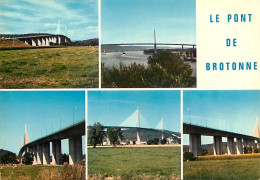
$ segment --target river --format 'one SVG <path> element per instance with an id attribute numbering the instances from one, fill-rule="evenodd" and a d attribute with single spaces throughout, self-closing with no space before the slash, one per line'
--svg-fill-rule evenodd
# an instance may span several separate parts
<path id="1" fill-rule="evenodd" d="M 102 53 L 101 58 L 101 60 L 105 67 L 119 66 L 120 64 L 121 63 L 128 66 L 129 65 L 132 63 L 142 64 L 146 66 L 148 61 L 147 58 L 151 55 L 144 54 L 143 51 L 126 51 L 126 52 L 124 55 L 122 52 L 118 52 Z M 186 61 L 184 62 L 189 64 L 191 64 L 190 65 L 192 69 L 193 70 L 192 75 L 196 77 L 196 62 Z"/>

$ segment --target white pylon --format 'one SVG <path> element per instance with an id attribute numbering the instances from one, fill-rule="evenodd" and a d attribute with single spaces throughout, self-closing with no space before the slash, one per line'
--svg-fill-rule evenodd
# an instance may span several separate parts
<path id="1" fill-rule="evenodd" d="M 253 134 L 254 137 L 256 137 L 260 138 L 260 133 L 258 121 L 258 119 L 256 116 L 256 123 L 255 128 Z"/>
<path id="2" fill-rule="evenodd" d="M 25 125 L 25 130 L 24 141 L 24 145 L 28 143 L 29 143 L 29 139 L 27 131 L 26 124 Z"/>

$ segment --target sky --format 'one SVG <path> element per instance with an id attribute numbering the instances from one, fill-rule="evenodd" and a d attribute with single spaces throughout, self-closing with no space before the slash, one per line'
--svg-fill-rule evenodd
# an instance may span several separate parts
<path id="1" fill-rule="evenodd" d="M 244 134 L 252 136 L 255 126 L 256 122 L 256 117 L 260 118 L 260 91 L 245 90 L 243 91 L 235 90 L 237 91 L 226 91 L 184 91 L 183 98 L 183 107 L 184 117 L 183 122 L 190 123 L 213 128 Z M 202 144 L 212 143 L 214 138 L 204 136 L 202 140 Z M 188 145 L 188 135 L 184 135 L 184 144 Z"/>
<path id="2" fill-rule="evenodd" d="M 15 34 L 38 33 L 45 33 L 62 34 L 67 36 L 73 40 L 84 40 L 94 38 L 98 38 L 98 0 L 54 0 L 0 0 L 0 34 Z"/>
<path id="3" fill-rule="evenodd" d="M 154 28 L 156 31 L 156 38 L 158 43 L 189 43 L 196 44 L 196 10 L 195 0 L 101 0 L 101 40 L 102 44 L 119 43 L 154 43 Z"/>
<path id="4" fill-rule="evenodd" d="M 26 125 L 30 142 L 34 140 L 58 130 L 69 125 L 73 124 L 73 112 L 74 114 L 74 121 L 76 122 L 85 118 L 85 91 L 0 91 L 0 149 L 3 149 L 18 153 L 20 149 L 20 138 L 24 142 L 25 123 Z M 68 153 L 68 146 L 67 141 L 62 141 L 62 153 Z"/>
<path id="5" fill-rule="evenodd" d="M 140 124 L 142 124 L 142 120 L 145 118 L 150 128 L 155 128 L 162 118 L 163 116 L 164 122 L 164 129 L 169 130 L 176 132 L 180 132 L 180 91 L 136 91 L 88 91 L 88 125 L 92 125 L 97 122 L 107 126 L 118 126 L 128 118 L 131 114 L 135 112 L 138 107 L 143 118 L 140 118 Z M 137 118 L 132 120 L 137 121 Z"/>

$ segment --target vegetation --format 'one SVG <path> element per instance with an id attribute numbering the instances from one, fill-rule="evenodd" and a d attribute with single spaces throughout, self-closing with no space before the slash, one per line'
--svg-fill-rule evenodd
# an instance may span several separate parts
<path id="1" fill-rule="evenodd" d="M 239 159 L 247 159 L 256 158 L 260 158 L 260 154 L 258 153 L 254 154 L 249 154 L 233 155 L 216 155 L 200 156 L 196 157 L 197 162 L 198 161 L 209 160 L 224 160 Z"/>
<path id="2" fill-rule="evenodd" d="M 193 87 L 195 86 L 196 78 L 192 76 L 192 70 L 189 64 L 184 63 L 180 58 L 180 56 L 172 53 L 168 50 L 151 55 L 148 59 L 148 66 L 146 67 L 143 65 L 134 63 L 128 66 L 122 64 L 118 67 L 106 68 L 102 63 L 102 87 L 123 88 L 160 88 Z"/>
<path id="3" fill-rule="evenodd" d="M 39 48 L 35 49 L 13 50 L 8 50 L 0 51 L 0 88 L 74 88 L 89 88 L 98 87 L 98 47 L 66 47 L 64 48 Z"/>
<path id="4" fill-rule="evenodd" d="M 17 157 L 15 153 L 9 151 L 1 150 L 0 159 L 0 164 L 18 164 Z"/>
<path id="5" fill-rule="evenodd" d="M 155 139 L 151 139 L 147 141 L 147 145 L 158 145 L 159 143 L 159 139 L 157 138 L 153 138 Z M 165 142 L 164 144 L 166 144 Z M 166 140 L 165 141 L 166 143 Z M 162 142 L 162 141 L 161 140 L 161 142 Z"/>
<path id="6" fill-rule="evenodd" d="M 243 159 L 221 160 L 214 160 L 194 161 L 184 162 L 183 164 L 184 168 L 183 173 L 184 171 L 184 179 L 242 179 L 259 179 L 260 175 L 259 166 L 260 162 L 260 158 L 251 158 L 249 159 Z"/>
<path id="7" fill-rule="evenodd" d="M 111 127 L 107 129 L 107 135 L 109 139 L 110 143 L 111 143 L 115 146 L 116 144 L 120 144 L 119 140 L 123 138 L 121 128 L 119 128 Z"/>
<path id="8" fill-rule="evenodd" d="M 70 166 L 67 164 L 63 165 L 65 166 L 21 166 L 13 167 L 7 166 L 1 167 L 0 172 L 0 178 L 7 179 L 22 179 L 27 180 L 32 179 L 30 180 L 41 179 L 46 179 L 44 180 L 53 179 L 85 179 L 85 166 L 78 165 Z"/>
<path id="9" fill-rule="evenodd" d="M 127 148 L 98 148 L 94 149 L 90 148 L 88 150 L 88 179 L 104 179 L 109 177 L 115 179 L 117 178 L 126 179 L 180 179 L 181 164 L 180 157 L 181 152 L 180 147 L 159 147 L 133 148 L 135 147 Z"/>
<path id="10" fill-rule="evenodd" d="M 102 144 L 102 143 L 104 136 L 104 130 L 103 125 L 99 123 L 95 123 L 90 129 L 88 133 L 88 143 L 94 146 L 92 147 L 95 148 L 97 144 Z"/>
<path id="11" fill-rule="evenodd" d="M 22 162 L 23 164 L 28 165 L 32 165 L 33 161 L 33 153 L 27 152 L 23 155 Z"/>
<path id="12" fill-rule="evenodd" d="M 67 163 L 69 163 L 69 155 L 68 155 L 64 153 L 63 153 L 61 158 L 62 164 Z"/>
<path id="13" fill-rule="evenodd" d="M 183 157 L 183 161 L 193 161 L 197 159 L 195 158 L 193 153 L 191 152 L 184 152 Z"/>

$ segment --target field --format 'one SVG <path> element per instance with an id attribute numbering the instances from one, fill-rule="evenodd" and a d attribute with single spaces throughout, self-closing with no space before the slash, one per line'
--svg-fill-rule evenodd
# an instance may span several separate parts
<path id="1" fill-rule="evenodd" d="M 67 165 L 63 166 L 28 166 L 8 167 L 0 167 L 0 179 L 19 179 L 24 180 L 47 179 L 45 180 L 54 179 L 85 179 L 85 166 L 78 166 L 80 165 L 74 166 L 70 166 Z"/>
<path id="2" fill-rule="evenodd" d="M 251 180 L 260 178 L 260 173 L 259 169 L 260 165 L 260 158 L 253 158 L 255 159 L 249 158 L 251 159 L 243 159 L 221 160 L 212 160 L 194 161 L 184 162 L 183 167 L 184 165 L 184 179 L 193 179 L 191 180 L 198 179 L 233 179 L 240 180 L 249 179 Z"/>
<path id="3" fill-rule="evenodd" d="M 0 50 L 0 88 L 39 88 L 89 88 L 98 87 L 98 47 L 64 47 L 62 48 L 40 48 L 34 49 L 12 50 Z"/>
<path id="4" fill-rule="evenodd" d="M 106 178 L 129 179 L 180 179 L 180 170 L 181 166 L 180 155 L 181 147 L 157 147 L 121 148 L 118 147 L 114 148 L 88 148 L 88 175 L 89 179 L 102 179 Z"/>

